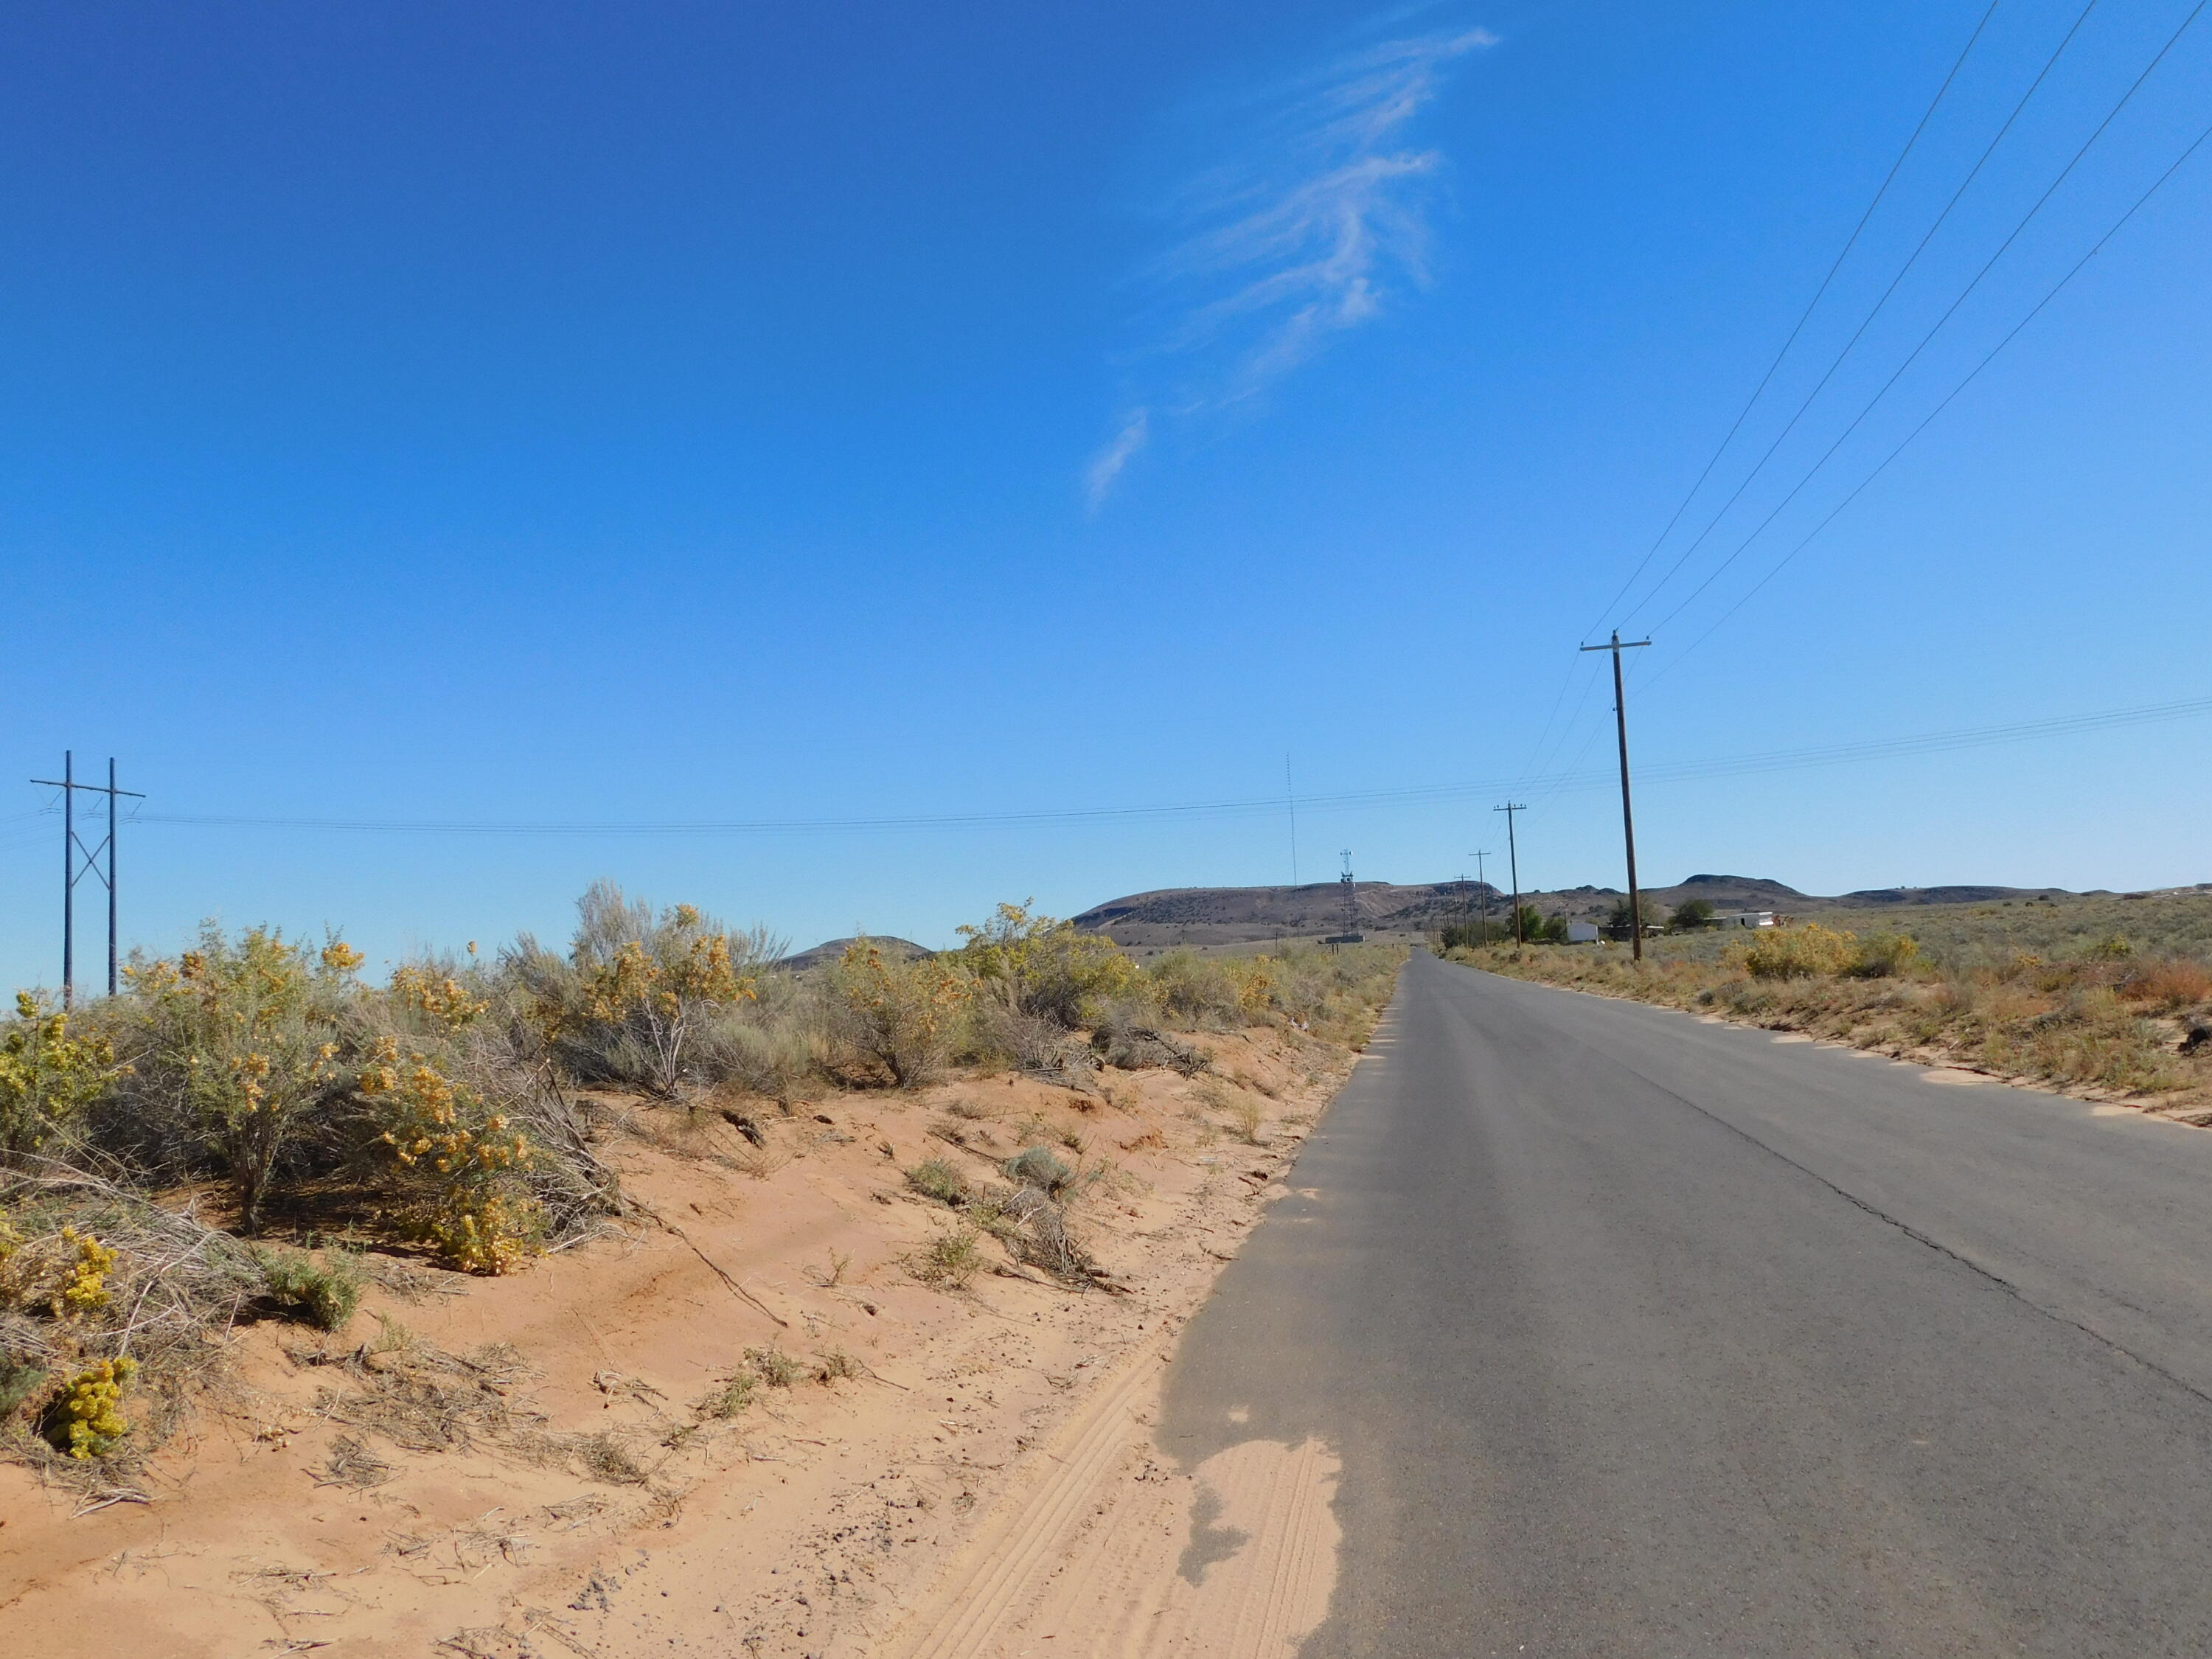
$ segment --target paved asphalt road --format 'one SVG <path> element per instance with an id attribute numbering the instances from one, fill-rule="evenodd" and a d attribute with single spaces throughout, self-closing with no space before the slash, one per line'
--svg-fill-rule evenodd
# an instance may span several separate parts
<path id="1" fill-rule="evenodd" d="M 1189 1329 L 1170 1378 L 1162 1443 L 1190 1463 L 1245 1438 L 1325 1439 L 1344 1462 L 1336 1511 L 1346 1534 L 1334 1602 L 1304 1659 L 1358 1656 L 2212 1656 L 2212 1135 L 2022 1090 L 1936 1086 L 1920 1069 L 1660 1010 L 1502 980 L 1417 954 L 1376 1043 L 1297 1165 L 1293 1183 Z"/>

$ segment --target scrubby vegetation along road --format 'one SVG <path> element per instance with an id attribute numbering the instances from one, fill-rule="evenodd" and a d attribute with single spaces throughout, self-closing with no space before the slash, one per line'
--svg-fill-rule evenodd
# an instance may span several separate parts
<path id="1" fill-rule="evenodd" d="M 1860 933 L 1831 925 L 1834 918 L 1769 931 L 1695 929 L 1650 941 L 1639 964 L 1622 945 L 1451 948 L 1446 956 L 1498 974 L 1697 1011 L 1777 1030 L 1800 1030 L 1899 1057 L 1950 1063 L 2064 1091 L 2122 1097 L 2160 1113 L 2212 1123 L 2212 893 L 1965 906 L 1901 907 L 1881 914 L 1881 931 Z"/>
<path id="2" fill-rule="evenodd" d="M 466 1652 L 519 1653 L 550 1629 L 606 1654 L 752 1635 L 757 1652 L 816 1651 L 825 1631 L 864 1631 L 1088 1387 L 1103 1357 L 1185 1318 L 1261 1208 L 1261 1174 L 1291 1157 L 1389 998 L 1402 950 L 1133 963 L 1107 943 L 1006 906 L 954 951 L 916 958 L 860 940 L 806 974 L 775 968 L 776 944 L 680 907 L 658 912 L 603 885 L 586 896 L 574 939 L 413 962 L 372 986 L 349 946 L 210 929 L 179 958 L 135 962 L 124 994 L 63 1016 L 28 1001 L 0 1041 L 0 1635 L 58 1659 L 135 1634 L 165 1654 L 234 1651 L 241 1606 L 279 1643 L 343 1636 L 349 1652 L 417 1652 L 462 1632 Z M 106 1617 L 97 1632 L 76 1613 L 96 1571 Z"/>

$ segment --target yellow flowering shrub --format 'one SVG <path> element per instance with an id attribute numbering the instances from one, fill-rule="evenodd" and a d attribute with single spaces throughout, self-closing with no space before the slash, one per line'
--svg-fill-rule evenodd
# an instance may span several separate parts
<path id="1" fill-rule="evenodd" d="M 87 1459 L 109 1455 L 131 1426 L 120 1413 L 121 1395 L 137 1370 L 136 1362 L 126 1357 L 96 1362 L 71 1379 L 46 1418 L 49 1441 L 74 1458 Z"/>
<path id="2" fill-rule="evenodd" d="M 430 1218 L 426 1236 L 450 1265 L 470 1273 L 492 1276 L 514 1272 L 544 1249 L 544 1218 L 542 1207 L 528 1196 L 493 1190 L 481 1194 L 473 1203 L 445 1209 Z"/>
<path id="3" fill-rule="evenodd" d="M 863 937 L 848 947 L 826 976 L 832 1009 L 841 1034 L 863 1054 L 884 1065 L 899 1087 L 914 1087 L 930 1079 L 945 1059 L 961 1014 L 974 994 L 975 981 L 958 964 L 938 957 L 900 958 L 887 957 L 879 945 Z"/>
<path id="4" fill-rule="evenodd" d="M 34 1152 L 100 1097 L 127 1068 L 118 1066 L 112 1042 L 101 1036 L 72 1036 L 68 1015 L 47 1008 L 32 993 L 16 994 L 16 1018 L 0 1042 L 0 1152 Z"/>
<path id="5" fill-rule="evenodd" d="M 651 1092 L 673 1097 L 693 1072 L 695 1042 L 702 1026 L 721 1010 L 757 999 L 757 980 L 740 967 L 740 954 L 750 957 L 759 941 L 734 940 L 691 905 L 677 905 L 659 914 L 622 901 L 618 890 L 602 884 L 586 896 L 586 921 L 597 920 L 580 936 L 574 959 L 574 978 L 538 994 L 538 1018 L 548 1037 L 564 1046 L 583 1071 L 638 1085 Z"/>
<path id="6" fill-rule="evenodd" d="M 386 1126 L 379 1139 L 411 1182 L 426 1194 L 417 1229 L 453 1267 L 488 1274 L 508 1272 L 541 1249 L 545 1224 L 543 1208 L 520 1185 L 536 1151 L 504 1115 L 489 1109 L 475 1092 L 449 1078 L 428 1059 L 402 1055 L 395 1039 L 379 1042 L 357 1080 L 360 1092 L 380 1109 Z"/>
<path id="7" fill-rule="evenodd" d="M 1127 992 L 1138 982 L 1136 966 L 1106 936 L 1081 933 L 1071 922 L 1031 914 L 1026 906 L 1001 902 L 987 923 L 961 926 L 961 962 L 975 980 L 1023 1012 L 1052 1019 L 1070 1029 L 1085 1023 L 1098 1000 Z"/>
<path id="8" fill-rule="evenodd" d="M 1781 979 L 1838 975 L 1850 971 L 1860 958 L 1856 935 L 1850 931 L 1830 929 L 1814 922 L 1801 926 L 1761 930 L 1753 942 L 1732 947 L 1728 958 L 1755 979 Z"/>
<path id="9" fill-rule="evenodd" d="M 489 1009 L 489 1001 L 474 998 L 461 982 L 429 967 L 409 964 L 394 969 L 390 981 L 391 994 L 400 1004 L 425 1015 L 447 1030 L 457 1031 L 470 1026 Z"/>
<path id="10" fill-rule="evenodd" d="M 210 923 L 203 929 L 198 948 L 131 969 L 132 992 L 147 1005 L 158 1079 L 178 1091 L 226 1160 L 237 1194 L 243 1230 L 258 1231 L 268 1192 L 285 1152 L 315 1108 L 343 1089 L 349 1079 L 339 1062 L 338 1015 L 362 953 L 334 939 L 316 951 L 272 930 L 251 927 L 233 939 Z"/>
<path id="11" fill-rule="evenodd" d="M 65 1279 L 51 1302 L 51 1310 L 57 1318 L 80 1317 L 110 1305 L 111 1297 L 106 1280 L 117 1262 L 117 1253 L 90 1235 L 81 1235 L 72 1227 L 65 1226 L 61 1232 L 62 1242 L 74 1252 L 74 1260 L 68 1264 Z"/>

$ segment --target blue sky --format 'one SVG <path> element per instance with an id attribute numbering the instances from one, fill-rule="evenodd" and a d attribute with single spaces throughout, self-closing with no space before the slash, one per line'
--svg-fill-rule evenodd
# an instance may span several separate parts
<path id="1" fill-rule="evenodd" d="M 4 660 L 8 754 L 22 778 L 116 757 L 148 803 L 125 840 L 125 940 L 171 949 L 198 917 L 343 928 L 376 955 L 566 927 L 571 900 L 596 875 L 807 940 L 861 926 L 937 942 L 1004 896 L 1064 913 L 1135 888 L 1289 879 L 1288 826 L 1275 811 L 987 825 L 853 828 L 848 822 L 1273 799 L 1291 760 L 1300 794 L 1433 793 L 1300 809 L 1300 875 L 1439 879 L 1499 842 L 1492 802 L 1524 799 L 1524 882 L 1620 881 L 1607 700 L 1577 647 L 1638 603 L 1611 608 L 1798 319 L 1986 7 L 1967 3 L 1358 6 L 111 5 L 18 6 L 0 60 L 7 227 L 0 256 L 0 519 L 16 620 Z M 1711 759 L 1999 726 L 2209 696 L 2202 615 L 2212 502 L 2212 144 L 2185 167 L 1887 470 L 1740 610 L 1730 607 L 1952 389 L 2195 137 L 2212 102 L 2212 17 L 2187 31 L 1945 328 L 1760 539 L 1696 592 L 1913 349 L 2188 14 L 2191 0 L 2095 8 L 1832 383 L 1713 534 L 1692 544 L 1902 264 L 2081 11 L 2075 0 L 2002 0 L 1820 308 L 1646 576 L 1682 569 L 1626 626 L 1656 635 L 1630 685 L 1645 879 L 1717 869 L 1817 890 L 1960 879 L 2130 887 L 2208 879 L 2203 716 L 1855 764 L 1667 778 Z M 58 826 L 27 815 L 0 821 L 0 969 L 16 983 L 58 977 Z M 331 830 L 274 819 L 432 824 L 811 823 L 773 833 Z"/>

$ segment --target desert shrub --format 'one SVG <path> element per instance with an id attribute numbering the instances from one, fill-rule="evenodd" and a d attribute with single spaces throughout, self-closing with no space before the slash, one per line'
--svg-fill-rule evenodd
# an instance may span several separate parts
<path id="1" fill-rule="evenodd" d="M 962 1224 L 936 1236 L 927 1244 L 908 1258 L 908 1268 L 918 1280 L 934 1288 L 964 1289 L 987 1264 L 979 1232 L 975 1226 Z"/>
<path id="2" fill-rule="evenodd" d="M 140 1102 L 197 1138 L 219 1158 L 234 1188 L 242 1231 L 258 1231 L 271 1188 L 296 1144 L 317 1127 L 352 1080 L 338 1057 L 343 1046 L 343 1020 L 362 955 L 334 937 L 319 951 L 267 928 L 248 928 L 232 939 L 211 922 L 203 927 L 198 946 L 174 959 L 131 964 L 131 994 L 144 1041 L 132 1093 Z"/>
<path id="3" fill-rule="evenodd" d="M 1285 951 L 1272 960 L 1270 995 L 1275 1013 L 1298 1028 L 1354 1048 L 1364 1042 L 1391 995 L 1406 953 L 1402 946 L 1365 945 L 1333 951 L 1310 947 Z"/>
<path id="4" fill-rule="evenodd" d="M 691 906 L 680 904 L 656 913 L 645 902 L 626 899 L 618 885 L 595 882 L 579 902 L 579 925 L 565 960 L 523 934 L 504 956 L 503 970 L 530 995 L 539 1020 L 568 1071 L 583 1081 L 617 1084 L 671 1098 L 700 1075 L 696 1048 L 701 1032 L 728 1009 L 756 999 L 759 969 L 775 954 L 777 944 L 762 931 L 734 934 Z"/>
<path id="5" fill-rule="evenodd" d="M 1046 1147 L 1032 1146 L 1007 1160 L 1003 1167 L 1006 1176 L 1015 1182 L 1039 1188 L 1048 1194 L 1056 1194 L 1067 1187 L 1074 1176 L 1071 1167 Z"/>
<path id="6" fill-rule="evenodd" d="M 1919 959 L 1918 943 L 1907 935 L 1880 933 L 1860 942 L 1848 963 L 1840 971 L 1850 976 L 1868 979 L 1894 977 L 1909 971 Z"/>
<path id="7" fill-rule="evenodd" d="M 480 988 L 458 976 L 450 964 L 426 959 L 402 964 L 391 975 L 386 993 L 389 1000 L 440 1033 L 460 1032 L 476 1023 L 493 1005 L 490 996 L 479 994 Z M 468 947 L 472 957 L 476 947 Z"/>
<path id="8" fill-rule="evenodd" d="M 1774 980 L 1838 975 L 1852 966 L 1857 957 L 1856 936 L 1847 931 L 1831 930 L 1814 922 L 1796 927 L 1764 930 L 1749 944 L 1736 946 L 1732 953 L 1736 963 L 1754 979 Z"/>
<path id="9" fill-rule="evenodd" d="M 1055 1019 L 1027 1012 L 988 995 L 972 1004 L 965 1056 L 984 1064 L 1003 1064 L 1026 1074 L 1046 1079 L 1069 1088 L 1088 1091 L 1091 1074 L 1102 1064 Z"/>
<path id="10" fill-rule="evenodd" d="M 1137 969 L 1109 938 L 1080 932 L 1070 922 L 1031 914 L 1026 905 L 1000 903 L 990 921 L 958 928 L 965 942 L 957 955 L 981 991 L 1023 1014 L 1050 1021 L 1066 1030 L 1085 1026 L 1097 1000 L 1124 993 L 1137 981 Z"/>
<path id="11" fill-rule="evenodd" d="M 693 1047 L 694 1065 L 703 1078 L 753 1096 L 787 1100 L 819 1066 L 822 1016 L 819 988 L 803 986 L 789 973 L 763 969 L 754 977 L 754 1000 L 714 1012 L 701 1025 Z"/>
<path id="12" fill-rule="evenodd" d="M 426 1057 L 402 1054 L 395 1040 L 384 1039 L 358 1077 L 359 1091 L 380 1112 L 386 1124 L 379 1138 L 396 1164 L 414 1205 L 414 1227 L 451 1266 L 477 1273 L 508 1273 L 541 1249 L 546 1224 L 543 1208 L 523 1180 L 538 1155 L 534 1146 L 504 1114 L 490 1109 L 475 1091 L 455 1082 Z"/>
<path id="13" fill-rule="evenodd" d="M 2184 958 L 2168 958 L 2143 963 L 2132 969 L 2119 983 L 2119 995 L 2131 1002 L 2148 1004 L 2173 1012 L 2212 1000 L 2212 973 L 2203 963 Z"/>
<path id="14" fill-rule="evenodd" d="M 105 1095 L 120 1074 L 112 1040 L 103 1034 L 71 1035 L 70 1016 L 47 1008 L 34 994 L 18 993 L 15 1017 L 0 1039 L 0 1156 L 38 1152 L 58 1138 L 65 1140 L 85 1109 Z"/>
<path id="15" fill-rule="evenodd" d="M 280 1306 L 295 1311 L 308 1323 L 328 1333 L 342 1329 L 357 1310 L 364 1283 L 358 1268 L 336 1253 L 319 1264 L 305 1252 L 264 1248 L 252 1252 L 263 1274 L 265 1293 Z"/>
<path id="16" fill-rule="evenodd" d="M 945 1158 L 931 1158 L 905 1171 L 907 1184 L 915 1191 L 939 1203 L 956 1207 L 968 1200 L 969 1186 L 959 1170 Z"/>
<path id="17" fill-rule="evenodd" d="M 1227 1029 L 1263 1018 L 1274 1002 L 1278 982 L 1278 963 L 1268 957 L 1200 957 L 1178 951 L 1160 958 L 1144 971 L 1143 984 L 1169 1023 L 1185 1030 Z"/>
<path id="18" fill-rule="evenodd" d="M 1096 1261 L 1069 1225 L 1066 1207 L 1051 1191 L 1026 1182 L 1012 1188 L 996 1188 L 978 1197 L 973 1212 L 977 1225 L 1000 1240 L 1017 1261 L 1037 1267 L 1072 1285 L 1088 1285 L 1100 1277 Z"/>
<path id="19" fill-rule="evenodd" d="M 848 946 L 824 976 L 831 1028 L 836 1038 L 887 1071 L 896 1087 L 913 1088 L 932 1080 L 941 1070 L 952 1047 L 961 1015 L 973 994 L 973 980 L 963 967 L 939 957 L 894 958 L 865 937 Z"/>

